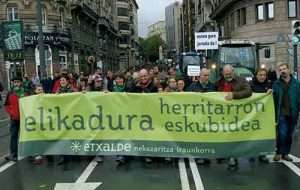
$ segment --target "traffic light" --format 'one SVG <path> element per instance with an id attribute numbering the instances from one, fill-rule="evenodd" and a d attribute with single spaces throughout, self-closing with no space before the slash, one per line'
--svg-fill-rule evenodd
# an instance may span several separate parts
<path id="1" fill-rule="evenodd" d="M 292 32 L 293 42 L 296 43 L 300 43 L 300 20 L 293 20 L 292 23 Z"/>

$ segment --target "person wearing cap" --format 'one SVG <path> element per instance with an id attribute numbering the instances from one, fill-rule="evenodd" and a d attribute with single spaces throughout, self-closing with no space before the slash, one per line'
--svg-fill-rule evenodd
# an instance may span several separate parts
<path id="1" fill-rule="evenodd" d="M 88 80 L 88 91 L 102 91 L 104 90 L 104 86 L 103 79 L 100 75 L 93 75 L 95 76 L 90 76 Z"/>
<path id="2" fill-rule="evenodd" d="M 96 92 L 103 92 L 104 90 L 103 85 L 104 87 L 103 81 L 103 77 L 102 79 L 101 75 L 96 74 L 94 75 L 90 75 L 88 81 L 88 86 L 87 90 L 89 91 Z M 101 155 L 99 155 L 95 157 L 95 160 L 99 163 L 105 162 L 104 161 L 104 157 Z"/>
<path id="3" fill-rule="evenodd" d="M 11 120 L 10 123 L 10 155 L 9 155 L 4 158 L 8 161 L 17 161 L 18 157 L 18 141 L 19 137 L 20 121 L 19 100 L 19 99 L 28 95 L 22 85 L 22 78 L 17 77 L 13 78 L 12 83 L 13 83 L 11 91 L 7 94 L 6 100 L 4 104 L 5 108 L 5 110 L 9 115 Z"/>

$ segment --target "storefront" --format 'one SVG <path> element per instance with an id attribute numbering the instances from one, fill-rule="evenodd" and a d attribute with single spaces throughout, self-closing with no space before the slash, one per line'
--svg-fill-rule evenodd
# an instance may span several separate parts
<path id="1" fill-rule="evenodd" d="M 54 72 L 59 72 L 61 68 L 69 68 L 72 63 L 72 51 L 71 36 L 65 33 L 44 33 L 43 40 L 44 41 L 45 59 L 47 77 L 53 77 Z M 39 49 L 38 42 L 39 38 L 38 33 L 34 32 L 24 32 L 24 36 L 25 56 L 25 70 L 27 75 L 32 76 L 34 73 L 36 76 L 40 76 L 40 68 Z"/>

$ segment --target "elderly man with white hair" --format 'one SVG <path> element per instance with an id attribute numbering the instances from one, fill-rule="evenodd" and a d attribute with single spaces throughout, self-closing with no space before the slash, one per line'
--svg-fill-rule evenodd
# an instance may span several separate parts
<path id="1" fill-rule="evenodd" d="M 234 69 L 232 65 L 226 64 L 223 68 L 223 75 L 221 79 L 217 82 L 217 90 L 220 92 L 227 92 L 227 95 L 225 96 L 225 100 L 229 101 L 235 99 L 241 99 L 250 97 L 252 94 L 252 90 L 250 85 L 244 78 L 240 77 L 234 75 Z M 231 157 L 229 160 L 228 165 L 229 169 L 233 168 L 237 168 L 238 162 L 236 158 Z"/>

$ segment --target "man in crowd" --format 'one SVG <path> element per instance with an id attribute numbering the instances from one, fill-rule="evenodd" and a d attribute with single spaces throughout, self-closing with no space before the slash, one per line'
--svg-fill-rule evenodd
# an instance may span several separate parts
<path id="1" fill-rule="evenodd" d="M 194 92 L 199 92 L 203 93 L 208 92 L 212 92 L 216 91 L 216 88 L 214 84 L 209 81 L 209 78 L 210 72 L 208 69 L 204 68 L 203 68 L 200 73 L 200 76 L 198 77 L 196 77 L 196 81 L 191 84 L 188 88 L 187 91 Z M 202 159 L 196 159 L 196 161 L 197 163 L 202 165 L 205 164 L 210 164 L 210 160 L 208 159 L 204 159 L 200 158 Z"/>
<path id="2" fill-rule="evenodd" d="M 253 92 L 258 93 L 266 93 L 271 94 L 272 92 L 272 83 L 268 78 L 268 72 L 266 69 L 262 68 L 260 68 L 256 73 L 254 78 L 252 82 L 251 83 L 251 87 Z M 268 158 L 264 155 L 260 155 L 259 157 L 259 161 L 266 163 L 268 163 L 269 162 Z M 250 157 L 250 161 L 254 161 L 256 159 L 252 157 L 251 159 Z"/>
<path id="3" fill-rule="evenodd" d="M 156 87 L 151 79 L 150 79 L 148 71 L 145 69 L 141 69 L 139 72 L 138 80 L 134 87 L 130 91 L 130 92 L 139 93 L 154 93 L 158 92 L 158 91 L 157 87 Z M 152 162 L 152 158 L 148 157 L 145 157 L 144 159 L 146 163 L 150 163 Z"/>
<path id="4" fill-rule="evenodd" d="M 148 71 L 145 69 L 140 69 L 138 78 L 139 77 L 137 82 L 131 91 L 131 92 L 140 93 L 153 93 L 157 92 L 157 89 L 153 83 L 154 82 L 150 79 Z"/>
<path id="5" fill-rule="evenodd" d="M 106 74 L 106 77 L 104 82 L 105 86 L 104 88 L 109 91 L 112 92 L 113 90 L 114 83 L 114 79 L 113 72 L 110 70 L 108 70 Z"/>
<path id="6" fill-rule="evenodd" d="M 187 91 L 194 92 L 212 92 L 216 91 L 216 88 L 214 84 L 209 81 L 209 77 L 210 71 L 208 69 L 204 68 L 203 68 L 200 73 L 200 75 L 195 82 L 194 82 L 188 87 Z"/>
<path id="7" fill-rule="evenodd" d="M 227 92 L 227 95 L 225 96 L 225 100 L 230 101 L 234 99 L 241 99 L 250 97 L 252 95 L 252 91 L 250 85 L 244 78 L 235 76 L 234 73 L 234 68 L 230 65 L 225 65 L 223 68 L 223 75 L 221 79 L 217 82 L 217 90 L 221 92 Z M 228 165 L 229 169 L 236 168 L 238 164 L 237 159 L 232 157 L 229 160 Z"/>
<path id="8" fill-rule="evenodd" d="M 279 64 L 279 68 L 280 78 L 274 82 L 273 87 L 273 94 L 275 106 L 275 114 L 277 126 L 276 129 L 277 129 L 276 154 L 273 159 L 274 161 L 278 161 L 281 159 L 288 161 L 294 161 L 289 155 L 291 150 L 292 140 L 293 133 L 297 122 L 300 105 L 300 100 L 299 96 L 300 92 L 300 84 L 291 74 L 290 68 L 288 64 Z"/>
<path id="9" fill-rule="evenodd" d="M 10 155 L 6 156 L 5 159 L 9 161 L 17 161 L 18 157 L 18 141 L 19 137 L 20 121 L 19 102 L 19 99 L 28 95 L 29 94 L 26 94 L 25 90 L 22 85 L 22 78 L 16 77 L 12 80 L 13 84 L 12 89 L 7 95 L 7 96 L 5 103 L 4 102 L 5 110 L 10 116 L 11 121 L 10 124 Z"/>

